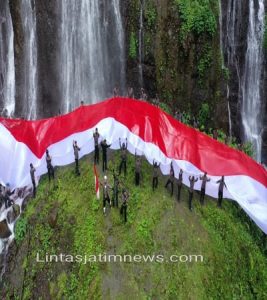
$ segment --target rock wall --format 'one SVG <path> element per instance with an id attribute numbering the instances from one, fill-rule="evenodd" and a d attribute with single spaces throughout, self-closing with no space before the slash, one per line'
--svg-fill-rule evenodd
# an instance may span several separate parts
<path id="1" fill-rule="evenodd" d="M 152 98 L 157 93 L 161 99 L 169 104 L 174 111 L 178 109 L 187 111 L 197 115 L 202 103 L 208 103 L 213 114 L 210 124 L 228 130 L 228 117 L 226 95 L 226 75 L 222 67 L 222 59 L 220 49 L 219 23 L 219 10 L 218 1 L 209 1 L 209 4 L 199 8 L 191 8 L 193 1 L 165 0 L 144 0 L 144 61 L 143 65 L 144 77 L 144 87 Z M 128 85 L 133 85 L 137 91 L 141 88 L 138 84 L 138 40 L 140 5 L 140 0 L 132 0 L 127 2 L 127 16 L 126 20 L 128 69 L 127 76 Z"/>

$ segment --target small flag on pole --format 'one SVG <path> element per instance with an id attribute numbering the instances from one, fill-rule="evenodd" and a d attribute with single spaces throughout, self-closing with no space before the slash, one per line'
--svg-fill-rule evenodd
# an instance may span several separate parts
<path id="1" fill-rule="evenodd" d="M 96 171 L 96 166 L 94 163 L 94 167 L 95 183 L 95 190 L 97 199 L 101 199 L 100 198 L 99 183 L 97 169 Z"/>

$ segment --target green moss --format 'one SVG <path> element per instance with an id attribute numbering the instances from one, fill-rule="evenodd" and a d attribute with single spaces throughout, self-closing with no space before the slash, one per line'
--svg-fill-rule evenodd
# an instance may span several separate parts
<path id="1" fill-rule="evenodd" d="M 181 38 L 183 41 L 188 38 L 188 35 L 192 33 L 197 36 L 206 35 L 213 37 L 216 32 L 217 27 L 216 18 L 211 8 L 211 1 L 207 0 L 175 0 L 176 4 L 177 4 L 181 21 Z"/>
<path id="2" fill-rule="evenodd" d="M 16 222 L 15 227 L 15 240 L 19 243 L 21 243 L 25 236 L 27 231 L 27 219 L 24 217 L 22 217 Z"/>
<path id="3" fill-rule="evenodd" d="M 153 30 L 154 32 L 157 19 L 157 11 L 155 6 L 151 1 L 146 3 L 144 14 L 145 18 L 145 23 L 146 29 Z"/>
<path id="4" fill-rule="evenodd" d="M 199 204 L 197 192 L 194 194 L 193 213 L 188 210 L 188 194 L 186 186 L 182 188 L 181 202 L 177 202 L 175 196 L 171 197 L 169 191 L 163 187 L 167 178 L 160 176 L 158 189 L 153 193 L 151 186 L 152 168 L 144 159 L 140 187 L 134 186 L 134 156 L 128 155 L 128 173 L 126 178 L 120 177 L 123 184 L 129 191 L 128 221 L 125 225 L 118 210 L 113 207 L 104 218 L 102 210 L 102 201 L 96 200 L 94 188 L 93 166 L 88 157 L 81 160 L 81 177 L 75 177 L 73 165 L 57 169 L 57 188 L 49 188 L 46 176 L 42 178 L 37 191 L 37 198 L 29 202 L 24 214 L 31 225 L 31 237 L 28 254 L 23 258 L 25 274 L 23 299 L 37 299 L 49 295 L 54 299 L 111 299 L 114 291 L 119 290 L 112 299 L 124 299 L 133 295 L 135 299 L 266 299 L 267 266 L 265 249 L 261 241 L 262 233 L 240 208 L 231 201 L 224 201 L 222 210 L 217 208 L 215 200 L 207 197 L 204 208 Z M 126 254 L 163 255 L 167 259 L 170 255 L 199 254 L 204 256 L 204 263 L 187 263 L 151 262 L 114 264 L 108 263 L 69 264 L 55 263 L 36 263 L 36 253 L 41 255 L 59 253 L 88 255 L 113 252 L 122 255 Z M 51 228 L 48 224 L 49 214 L 55 207 L 59 208 L 56 228 Z M 120 153 L 113 153 L 110 157 L 109 169 L 118 168 Z M 107 291 L 109 280 L 111 280 L 111 290 Z M 111 178 L 110 171 L 107 176 Z"/>
<path id="5" fill-rule="evenodd" d="M 136 36 L 134 32 L 131 32 L 130 38 L 129 53 L 129 57 L 132 59 L 136 59 L 137 57 L 137 41 Z"/>

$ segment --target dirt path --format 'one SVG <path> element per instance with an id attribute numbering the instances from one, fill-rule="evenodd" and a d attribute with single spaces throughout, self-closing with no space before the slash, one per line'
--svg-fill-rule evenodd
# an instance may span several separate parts
<path id="1" fill-rule="evenodd" d="M 123 296 L 131 294 L 130 288 L 127 284 L 128 280 L 127 281 L 128 276 L 123 267 L 123 263 L 119 262 L 110 262 L 106 264 L 106 268 L 103 270 L 102 279 L 102 291 L 103 299 L 122 299 Z M 107 256 L 110 255 L 116 255 L 117 248 L 119 247 L 120 242 L 114 235 L 112 221 L 112 214 L 109 208 L 105 217 L 105 224 L 106 246 L 107 246 L 106 251 Z M 111 208 L 114 209 L 118 208 Z"/>

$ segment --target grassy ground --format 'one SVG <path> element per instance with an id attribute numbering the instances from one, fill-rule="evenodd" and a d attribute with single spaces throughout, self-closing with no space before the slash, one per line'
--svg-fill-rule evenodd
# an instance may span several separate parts
<path id="1" fill-rule="evenodd" d="M 128 156 L 128 176 L 122 179 L 130 192 L 128 211 L 128 221 L 125 225 L 116 207 L 107 211 L 107 216 L 103 216 L 102 201 L 95 198 L 92 158 L 87 157 L 81 160 L 81 177 L 75 177 L 73 165 L 56 170 L 58 189 L 48 188 L 47 177 L 42 178 L 38 190 L 37 198 L 31 200 L 17 226 L 17 248 L 12 268 L 6 274 L 2 297 L 28 299 L 267 299 L 267 257 L 262 242 L 258 239 L 260 232 L 238 208 L 233 202 L 224 201 L 222 209 L 218 209 L 214 200 L 208 198 L 204 207 L 199 206 L 198 194 L 194 195 L 194 212 L 188 211 L 188 194 L 185 187 L 182 191 L 182 200 L 179 204 L 164 187 L 166 178 L 160 177 L 159 188 L 153 193 L 151 187 L 152 167 L 144 162 L 141 188 L 134 186 L 133 157 Z M 106 263 L 102 262 L 82 264 L 78 263 L 36 263 L 37 252 L 42 259 L 47 254 L 97 255 L 101 254 L 164 255 L 165 262 Z M 203 255 L 204 262 L 171 263 L 166 260 L 172 255 L 195 255 Z M 119 163 L 117 152 L 109 163 L 110 170 Z M 53 220 L 57 211 L 57 222 Z M 27 229 L 24 234 L 23 228 Z"/>

